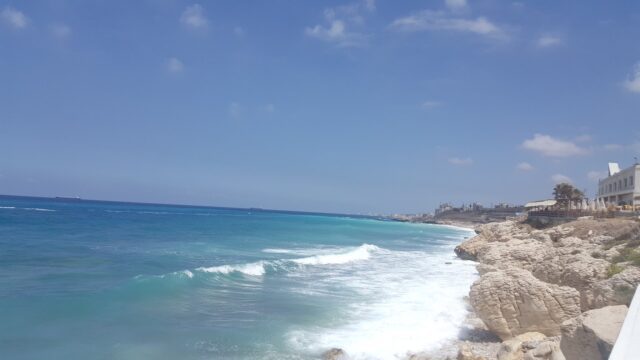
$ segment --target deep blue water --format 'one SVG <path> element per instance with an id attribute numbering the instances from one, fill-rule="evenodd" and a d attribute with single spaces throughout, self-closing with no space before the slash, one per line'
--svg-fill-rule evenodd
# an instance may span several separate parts
<path id="1" fill-rule="evenodd" d="M 451 250 L 470 232 L 463 229 L 423 224 L 408 224 L 361 218 L 249 210 L 7 197 L 0 197 L 0 359 L 314 359 L 330 347 L 342 347 L 355 359 L 401 359 L 407 352 L 429 349 L 455 336 L 465 315 L 463 297 L 476 274 L 472 264 L 456 259 Z"/>

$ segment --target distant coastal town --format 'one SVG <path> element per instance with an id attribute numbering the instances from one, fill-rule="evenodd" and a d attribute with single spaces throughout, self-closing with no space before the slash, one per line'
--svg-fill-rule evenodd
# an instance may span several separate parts
<path id="1" fill-rule="evenodd" d="M 487 207 L 474 201 L 456 206 L 449 202 L 441 203 L 433 212 L 417 214 L 394 214 L 388 217 L 394 221 L 454 224 L 478 224 L 522 218 L 524 216 L 533 221 L 545 224 L 566 222 L 582 217 L 589 216 L 598 218 L 607 217 L 637 217 L 640 213 L 640 184 L 637 180 L 640 175 L 640 166 L 637 162 L 631 166 L 621 169 L 618 163 L 612 162 L 608 164 L 608 176 L 598 181 L 598 187 L 594 198 L 588 198 L 585 193 L 568 183 L 557 183 L 551 193 L 553 197 L 546 199 L 531 201 L 525 204 L 498 203 Z"/>

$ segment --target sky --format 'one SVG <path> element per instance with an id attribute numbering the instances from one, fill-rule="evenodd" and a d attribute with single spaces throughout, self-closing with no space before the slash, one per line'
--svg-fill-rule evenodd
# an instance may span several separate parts
<path id="1" fill-rule="evenodd" d="M 408 213 L 432 211 L 440 202 L 493 204 L 503 202 L 517 204 L 550 197 L 554 183 L 569 181 L 592 197 L 611 160 L 627 168 L 640 153 L 640 4 L 637 0 L 604 1 L 393 0 L 318 1 L 275 0 L 271 1 L 88 1 L 80 0 L 0 1 L 0 194 L 47 196 L 77 196 L 81 198 L 352 213 Z"/>

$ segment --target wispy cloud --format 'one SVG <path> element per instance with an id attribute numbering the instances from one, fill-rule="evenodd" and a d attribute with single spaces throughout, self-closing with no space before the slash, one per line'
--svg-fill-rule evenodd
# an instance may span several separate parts
<path id="1" fill-rule="evenodd" d="M 180 17 L 180 22 L 184 25 L 191 28 L 196 29 L 204 29 L 208 27 L 209 22 L 205 15 L 204 8 L 199 4 L 194 4 L 189 6 L 185 9 Z"/>
<path id="2" fill-rule="evenodd" d="M 619 144 L 604 144 L 602 148 L 607 151 L 616 151 L 623 150 L 624 148 L 624 146 Z"/>
<path id="3" fill-rule="evenodd" d="M 517 163 L 516 169 L 522 171 L 526 172 L 534 170 L 534 168 L 530 163 L 526 162 L 522 162 L 518 164 Z"/>
<path id="4" fill-rule="evenodd" d="M 426 110 L 430 110 L 441 106 L 443 104 L 439 101 L 433 100 L 427 100 L 422 103 L 421 104 L 421 108 L 422 108 Z"/>
<path id="5" fill-rule="evenodd" d="M 167 60 L 166 65 L 167 71 L 171 72 L 172 73 L 179 73 L 183 71 L 184 69 L 184 65 L 182 61 L 177 58 L 173 57 L 172 57 Z"/>
<path id="6" fill-rule="evenodd" d="M 29 23 L 29 20 L 26 15 L 22 12 L 11 7 L 7 6 L 0 13 L 0 19 L 2 22 L 15 29 L 23 29 L 27 27 Z"/>
<path id="7" fill-rule="evenodd" d="M 470 158 L 465 158 L 453 157 L 448 159 L 448 162 L 453 165 L 460 166 L 464 166 L 471 165 L 473 162 L 474 161 Z"/>
<path id="8" fill-rule="evenodd" d="M 637 64 L 636 64 L 632 72 L 629 76 L 627 80 L 625 80 L 623 85 L 627 90 L 631 92 L 640 93 L 640 63 L 639 63 Z"/>
<path id="9" fill-rule="evenodd" d="M 554 174 L 553 176 L 552 174 L 551 180 L 556 184 L 565 183 L 572 184 L 573 182 L 573 180 L 569 177 L 565 175 L 561 174 Z"/>
<path id="10" fill-rule="evenodd" d="M 450 31 L 474 34 L 489 38 L 498 39 L 508 39 L 508 34 L 504 29 L 484 17 L 470 18 L 463 18 L 454 16 L 449 13 L 443 11 L 423 10 L 411 15 L 394 20 L 389 26 L 390 29 L 403 32 L 436 31 Z"/>
<path id="11" fill-rule="evenodd" d="M 460 11 L 466 9 L 468 5 L 466 0 L 445 0 L 445 4 L 450 10 L 455 11 Z"/>
<path id="12" fill-rule="evenodd" d="M 525 140 L 522 144 L 522 148 L 533 151 L 545 156 L 552 157 L 568 157 L 587 154 L 588 150 L 577 145 L 570 141 L 558 139 L 548 135 L 540 134 L 535 134 L 532 139 Z"/>
<path id="13" fill-rule="evenodd" d="M 363 1 L 349 4 L 332 8 L 325 9 L 324 14 L 325 24 L 305 28 L 305 34 L 310 37 L 333 44 L 339 47 L 360 47 L 366 45 L 370 36 L 353 28 L 357 27 L 361 28 L 364 24 L 365 15 L 376 10 L 375 2 L 373 0 Z"/>
<path id="14" fill-rule="evenodd" d="M 608 173 L 604 171 L 590 171 L 587 173 L 587 177 L 590 181 L 595 182 L 599 181 L 598 180 L 606 178 L 608 175 Z"/>
<path id="15" fill-rule="evenodd" d="M 50 31 L 51 35 L 57 39 L 62 40 L 69 38 L 71 36 L 72 32 L 71 28 L 67 25 L 62 23 L 58 23 L 50 26 Z"/>
<path id="16" fill-rule="evenodd" d="M 547 34 L 540 36 L 536 41 L 536 46 L 539 48 L 549 48 L 558 46 L 563 44 L 563 40 L 561 37 L 549 34 Z"/>

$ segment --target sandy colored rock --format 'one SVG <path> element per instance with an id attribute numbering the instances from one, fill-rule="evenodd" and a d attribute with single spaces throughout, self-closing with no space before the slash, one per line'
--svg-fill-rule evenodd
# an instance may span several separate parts
<path id="1" fill-rule="evenodd" d="M 623 305 L 616 305 L 588 311 L 577 317 L 564 322 L 562 328 L 562 334 L 561 347 L 562 351 L 568 360 L 607 360 L 621 328 L 628 310 L 627 306 Z"/>
<path id="2" fill-rule="evenodd" d="M 322 359 L 325 360 L 346 360 L 348 357 L 346 353 L 343 349 L 337 348 L 332 348 L 322 354 Z"/>
<path id="3" fill-rule="evenodd" d="M 539 332 L 549 336 L 559 335 L 561 325 L 564 321 L 580 315 L 580 296 L 577 290 L 569 287 L 559 286 L 542 282 L 527 271 L 512 268 L 505 270 L 488 272 L 472 285 L 470 293 L 470 301 L 477 315 L 482 319 L 489 329 L 502 339 L 506 340 L 527 332 Z"/>
<path id="4" fill-rule="evenodd" d="M 464 343 L 460 346 L 459 351 L 457 356 L 457 360 L 488 360 L 487 358 L 483 356 L 477 355 L 474 353 L 469 345 L 465 343 Z"/>

